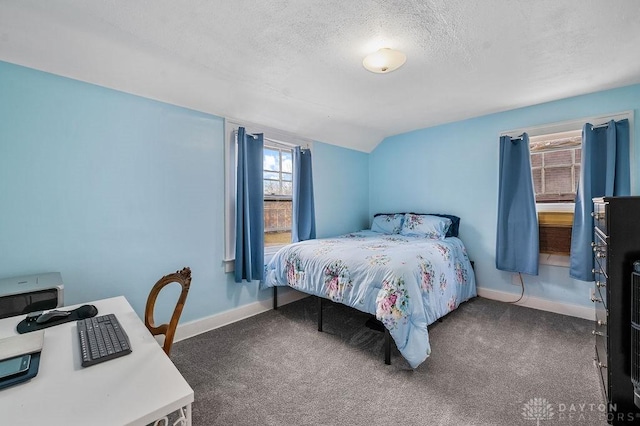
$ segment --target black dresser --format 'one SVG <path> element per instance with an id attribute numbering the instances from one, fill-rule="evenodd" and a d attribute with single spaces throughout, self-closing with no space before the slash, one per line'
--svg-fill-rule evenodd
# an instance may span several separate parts
<path id="1" fill-rule="evenodd" d="M 592 298 L 596 308 L 595 337 L 595 362 L 600 378 L 609 420 L 611 424 L 640 424 L 640 409 L 634 405 L 634 389 L 631 380 L 631 277 L 634 261 L 640 259 L 640 197 L 607 197 L 594 199 L 594 240 L 593 245 L 594 259 L 595 289 Z"/>

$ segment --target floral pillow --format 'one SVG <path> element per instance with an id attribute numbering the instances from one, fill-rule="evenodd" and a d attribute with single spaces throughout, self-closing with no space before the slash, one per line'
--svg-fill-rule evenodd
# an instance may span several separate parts
<path id="1" fill-rule="evenodd" d="M 414 236 L 435 239 L 444 239 L 448 230 L 451 225 L 452 221 L 448 218 L 429 215 L 420 215 L 408 213 L 405 215 L 403 224 L 400 234 L 408 236 Z"/>
<path id="2" fill-rule="evenodd" d="M 403 214 L 381 214 L 375 216 L 372 223 L 371 228 L 372 231 L 389 234 L 396 234 L 400 233 L 405 215 Z"/>

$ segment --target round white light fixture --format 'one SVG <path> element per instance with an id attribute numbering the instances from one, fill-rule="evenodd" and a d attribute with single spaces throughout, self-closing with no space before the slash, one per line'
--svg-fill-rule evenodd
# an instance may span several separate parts
<path id="1" fill-rule="evenodd" d="M 365 57 L 363 61 L 363 66 L 368 70 L 375 73 L 387 73 L 395 70 L 401 66 L 406 62 L 406 56 L 404 53 L 388 48 L 383 48 Z"/>

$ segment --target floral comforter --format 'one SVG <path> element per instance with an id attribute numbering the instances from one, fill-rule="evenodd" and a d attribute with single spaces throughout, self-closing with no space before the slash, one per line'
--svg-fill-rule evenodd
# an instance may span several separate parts
<path id="1" fill-rule="evenodd" d="M 367 230 L 332 238 L 304 241 L 283 247 L 266 266 L 265 279 L 261 284 L 262 288 L 287 285 L 304 292 L 326 298 L 374 315 L 386 326 L 403 356 L 414 369 L 431 354 L 427 326 L 456 308 L 462 302 L 476 296 L 475 278 L 465 247 L 460 239 L 451 237 L 441 240 L 406 236 L 398 234 L 383 234 Z"/>

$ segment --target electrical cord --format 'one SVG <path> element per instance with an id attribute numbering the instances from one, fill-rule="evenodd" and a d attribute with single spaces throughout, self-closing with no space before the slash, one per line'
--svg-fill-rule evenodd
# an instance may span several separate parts
<path id="1" fill-rule="evenodd" d="M 515 304 L 522 300 L 522 299 L 524 295 L 525 288 L 524 283 L 522 276 L 522 275 L 519 271 L 518 274 L 520 279 L 521 287 L 521 294 L 519 298 L 517 300 L 513 301 L 507 301 L 507 303 Z"/>

